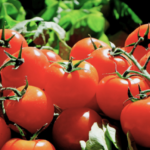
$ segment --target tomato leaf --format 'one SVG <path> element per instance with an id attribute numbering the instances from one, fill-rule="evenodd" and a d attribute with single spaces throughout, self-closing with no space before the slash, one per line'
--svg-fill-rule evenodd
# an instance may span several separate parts
<path id="1" fill-rule="evenodd" d="M 135 142 L 132 137 L 130 133 L 131 132 L 127 132 L 127 135 L 128 147 L 129 150 L 137 150 L 137 148 Z"/>
<path id="2" fill-rule="evenodd" d="M 95 122 L 91 128 L 91 131 L 89 133 L 89 140 L 85 142 L 86 141 L 80 141 L 81 148 L 84 150 L 110 150 L 112 149 L 112 145 L 114 145 L 116 149 L 121 150 L 122 150 L 121 144 L 119 140 L 120 138 L 120 134 L 118 132 L 116 127 L 112 127 L 106 119 L 103 119 L 101 125 L 96 123 Z"/>

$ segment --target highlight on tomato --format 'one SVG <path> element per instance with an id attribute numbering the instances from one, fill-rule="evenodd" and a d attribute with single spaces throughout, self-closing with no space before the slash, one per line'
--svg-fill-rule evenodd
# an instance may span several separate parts
<path id="1" fill-rule="evenodd" d="M 92 100 L 96 93 L 96 89 L 98 84 L 99 79 L 97 71 L 91 64 L 83 60 L 74 60 L 70 59 L 69 61 L 67 60 L 58 61 L 51 64 L 47 69 L 47 73 L 45 79 L 46 83 L 45 84 L 45 90 L 46 94 L 50 97 L 54 104 L 58 106 L 62 109 L 77 107 L 82 107 L 84 106 Z"/>
<path id="2" fill-rule="evenodd" d="M 47 49 L 40 49 L 41 52 L 44 53 L 48 60 L 50 64 L 51 64 L 56 61 L 62 60 L 62 59 L 58 54 L 51 50 Z"/>
<path id="3" fill-rule="evenodd" d="M 2 65 L 5 60 L 6 58 L 7 60 L 7 56 L 4 51 L 4 50 L 11 54 L 12 54 L 19 50 L 22 44 L 22 47 L 28 47 L 28 45 L 24 37 L 18 32 L 14 30 L 10 29 L 4 29 L 4 25 L 2 30 L 1 28 L 0 31 L 0 66 Z"/>
<path id="4" fill-rule="evenodd" d="M 34 133 L 45 124 L 47 123 L 47 127 L 50 124 L 53 118 L 54 111 L 54 107 L 52 102 L 51 99 L 48 98 L 43 90 L 37 87 L 28 85 L 27 78 L 26 81 L 26 85 L 18 88 L 14 88 L 8 87 L 0 89 L 2 90 L 6 90 L 8 89 L 12 91 L 9 95 L 5 96 L 0 98 L 2 100 L 4 100 L 4 105 L 5 113 L 8 118 L 10 125 L 11 128 L 16 131 L 16 129 L 13 124 L 14 123 L 18 124 L 20 126 L 26 130 L 31 133 Z"/>
<path id="5" fill-rule="evenodd" d="M 95 122 L 100 123 L 102 122 L 102 120 L 100 116 L 93 110 L 89 108 L 71 108 L 69 109 L 63 110 L 54 123 L 52 131 L 52 135 L 54 146 L 59 150 L 81 150 L 81 147 L 79 141 L 82 140 L 87 141 L 89 138 L 89 131 L 90 131 L 92 126 Z"/>

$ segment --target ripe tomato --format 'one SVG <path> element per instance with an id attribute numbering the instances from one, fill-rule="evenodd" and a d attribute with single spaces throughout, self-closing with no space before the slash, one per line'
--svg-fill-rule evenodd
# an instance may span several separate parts
<path id="1" fill-rule="evenodd" d="M 44 77 L 45 79 L 46 70 L 49 65 L 48 59 L 46 57 L 41 51 L 36 48 L 32 47 L 26 47 L 22 49 L 22 58 L 24 59 L 24 63 L 20 65 L 18 69 L 14 69 L 13 70 L 14 66 L 8 66 L 2 69 L 1 71 L 2 83 L 3 87 L 19 87 L 25 84 L 25 77 L 26 75 L 29 83 L 29 84 L 40 88 L 43 89 L 44 89 L 45 82 Z M 12 55 L 16 57 L 17 57 L 19 52 L 18 50 L 17 52 Z M 6 95 L 10 92 L 8 90 L 6 91 L 4 91 L 4 95 Z M 11 58 L 9 58 L 4 61 L 6 62 Z"/>
<path id="2" fill-rule="evenodd" d="M 32 149 L 37 150 L 55 150 L 54 146 L 48 141 L 43 139 L 42 141 L 42 139 L 32 140 L 30 141 L 17 138 L 14 138 L 12 139 L 5 143 L 5 144 L 2 148 L 1 150 L 34 150 Z"/>
<path id="3" fill-rule="evenodd" d="M 57 150 L 81 150 L 81 145 L 80 147 L 79 141 L 82 140 L 86 141 L 90 138 L 88 137 L 89 133 L 90 129 L 91 131 L 91 126 L 96 122 L 101 123 L 101 118 L 94 110 L 87 108 L 70 108 L 72 109 L 67 109 L 62 112 L 58 117 L 54 123 L 52 131 L 52 136 L 55 147 L 59 149 Z"/>
<path id="4" fill-rule="evenodd" d="M 63 59 L 57 54 L 51 50 L 45 49 L 41 49 L 40 51 L 45 54 L 48 59 L 49 63 L 51 64 L 56 61 L 61 60 Z"/>
<path id="5" fill-rule="evenodd" d="M 125 105 L 126 104 L 130 102 L 130 101 L 124 104 L 125 101 L 129 98 L 128 95 L 128 87 L 129 87 L 131 92 L 133 95 L 134 96 L 138 94 L 139 94 L 139 90 L 138 86 L 139 84 L 142 90 L 146 90 L 150 88 L 148 84 L 145 79 L 139 76 L 131 76 L 131 77 L 127 79 L 123 79 L 119 77 L 116 75 L 110 75 L 105 77 L 99 82 L 99 83 L 96 94 L 98 104 L 101 109 L 104 113 L 104 114 L 113 119 L 120 120 L 120 115 L 122 110 Z"/>
<path id="6" fill-rule="evenodd" d="M 10 100 L 6 99 L 4 102 L 4 107 L 9 120 L 19 125 L 27 130 L 31 133 L 34 133 L 39 129 L 45 124 L 48 123 L 47 127 L 50 124 L 53 118 L 54 108 L 53 104 L 51 100 L 47 98 L 45 92 L 39 88 L 34 86 L 28 86 L 28 87 L 25 94 L 23 96 L 19 101 Z M 22 86 L 17 89 L 20 91 L 25 87 L 23 86 Z M 8 96 L 8 97 L 14 95 L 14 92 L 11 92 Z M 13 127 L 12 129 L 14 129 Z"/>
<path id="7" fill-rule="evenodd" d="M 150 51 L 142 57 L 139 62 L 141 66 L 144 66 L 146 62 L 150 56 Z M 146 69 L 149 74 L 150 74 L 150 63 L 148 63 Z"/>
<path id="8" fill-rule="evenodd" d="M 146 32 L 148 28 L 149 24 L 144 24 L 142 25 L 137 28 L 132 32 L 129 34 L 125 42 L 125 50 L 128 52 L 130 52 L 133 48 L 135 46 L 132 46 L 126 47 L 128 45 L 134 43 L 138 41 L 138 34 L 142 37 L 144 37 L 144 35 Z M 150 43 L 148 39 L 150 39 L 150 33 L 149 31 L 147 37 L 142 43 L 141 41 L 140 45 L 137 45 L 137 46 L 133 54 L 133 55 L 137 60 L 138 61 L 149 51 Z M 147 47 L 147 51 L 146 49 Z"/>
<path id="9" fill-rule="evenodd" d="M 4 36 L 6 40 L 10 38 L 11 36 L 16 35 L 9 41 L 10 47 L 10 48 L 6 46 L 7 47 L 1 47 L 4 46 L 0 44 L 0 66 L 3 64 L 4 60 L 8 58 L 4 52 L 4 50 L 11 54 L 12 54 L 19 50 L 22 44 L 22 47 L 27 47 L 28 45 L 25 39 L 21 34 L 14 30 L 9 29 L 5 29 L 4 32 Z M 0 29 L 0 40 L 2 37 L 2 29 Z"/>
<path id="10" fill-rule="evenodd" d="M 83 69 L 70 72 L 65 72 L 63 66 L 57 62 L 53 63 L 48 67 L 47 72 L 45 79 L 46 83 L 45 84 L 45 91 L 50 98 L 52 99 L 53 103 L 57 105 L 62 109 L 64 109 L 74 107 L 82 107 L 86 105 L 95 95 L 97 86 L 99 81 L 98 74 L 95 68 L 89 63 L 85 61 L 83 61 L 78 67 Z M 66 60 L 64 60 L 60 62 L 62 62 L 66 63 L 66 66 L 69 62 Z M 76 60 L 72 62 L 74 64 L 73 65 L 80 61 Z"/>
<path id="11" fill-rule="evenodd" d="M 129 131 L 131 134 L 135 142 L 140 145 L 144 147 L 150 147 L 150 118 L 149 120 L 150 112 L 150 97 L 131 103 L 124 107 L 124 109 L 122 110 L 120 119 L 122 128 L 125 134 Z"/>
<path id="12" fill-rule="evenodd" d="M 91 42 L 91 38 L 89 37 L 87 38 L 85 38 L 80 40 L 76 43 L 74 44 L 71 50 L 70 54 L 70 58 L 73 57 L 75 61 L 76 60 L 81 60 L 87 58 L 89 54 L 93 52 L 95 49 L 93 45 L 92 42 L 93 41 L 98 49 L 100 46 L 105 47 L 111 48 L 110 47 L 110 46 L 104 42 L 99 40 L 95 38 L 94 39 L 93 37 Z"/>
<path id="13" fill-rule="evenodd" d="M 11 133 L 10 129 L 7 125 L 3 118 L 0 117 L 0 150 L 4 144 L 11 138 Z"/>
<path id="14" fill-rule="evenodd" d="M 126 57 L 126 59 L 120 56 L 111 56 L 110 51 L 112 50 L 108 48 L 101 48 L 99 49 L 98 49 L 92 52 L 89 56 L 90 57 L 92 57 L 86 61 L 90 63 L 96 68 L 96 69 L 99 75 L 99 80 L 100 80 L 104 77 L 111 73 L 114 73 L 116 68 L 118 72 L 122 74 L 127 70 L 130 65 L 131 67 L 131 64 L 133 64 L 131 60 Z"/>

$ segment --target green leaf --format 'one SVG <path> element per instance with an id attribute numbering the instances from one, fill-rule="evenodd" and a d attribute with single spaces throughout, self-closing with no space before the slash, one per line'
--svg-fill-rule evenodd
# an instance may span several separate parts
<path id="1" fill-rule="evenodd" d="M 104 31 L 105 19 L 102 14 L 102 13 L 99 12 L 99 13 L 90 14 L 87 19 L 87 23 L 91 30 L 95 32 L 103 32 Z"/>
<path id="2" fill-rule="evenodd" d="M 96 122 L 92 125 L 91 130 L 89 133 L 89 140 L 85 142 L 86 141 L 80 141 L 81 148 L 84 150 L 112 150 L 112 145 L 114 145 L 118 150 L 122 150 L 121 144 L 120 142 L 120 138 L 121 136 L 118 131 L 119 131 L 115 126 L 111 126 L 108 121 L 109 120 L 103 119 L 101 125 L 97 123 Z"/>
<path id="3" fill-rule="evenodd" d="M 45 20 L 46 21 L 52 21 L 53 17 L 56 16 L 58 7 L 58 2 L 54 1 L 56 2 L 54 2 L 46 7 L 38 14 L 36 15 L 39 16 Z"/>
<path id="4" fill-rule="evenodd" d="M 127 132 L 127 135 L 128 147 L 129 150 L 137 150 L 136 144 L 131 135 L 130 132 Z"/>
<path id="5" fill-rule="evenodd" d="M 4 2 L 4 7 L 5 7 L 8 15 L 12 15 L 17 13 L 18 12 L 15 6 L 11 3 L 6 2 L 5 4 Z"/>

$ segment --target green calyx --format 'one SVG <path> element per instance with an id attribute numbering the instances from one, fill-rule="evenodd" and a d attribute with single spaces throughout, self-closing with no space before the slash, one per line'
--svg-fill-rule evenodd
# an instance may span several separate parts
<path id="1" fill-rule="evenodd" d="M 11 39 L 15 36 L 15 34 L 10 37 L 11 38 L 5 39 L 5 26 L 4 28 L 5 24 L 3 26 L 2 33 L 0 41 L 0 45 L 1 47 L 10 48 L 10 44 L 9 43 Z"/>
<path id="2" fill-rule="evenodd" d="M 149 96 L 150 96 L 150 95 L 149 95 L 146 94 L 150 92 L 150 90 L 146 90 L 142 91 L 140 87 L 140 85 L 138 85 L 139 90 L 139 94 L 137 95 L 136 96 L 136 97 L 133 96 L 130 90 L 130 88 L 128 88 L 128 98 L 129 96 L 128 100 L 132 100 L 130 101 L 134 102 L 147 98 Z"/>
<path id="3" fill-rule="evenodd" d="M 70 60 L 66 63 L 67 62 L 56 62 L 59 64 L 62 66 L 63 66 L 63 70 L 68 73 L 69 73 L 79 70 L 83 70 L 84 68 L 77 67 L 82 63 L 82 62 L 87 60 L 88 59 L 92 58 L 90 57 L 86 58 L 82 60 L 81 60 L 75 64 L 73 66 L 72 60 L 73 62 L 73 57 L 70 58 L 72 59 L 68 59 Z"/>
<path id="4" fill-rule="evenodd" d="M 21 46 L 18 56 L 18 58 L 17 58 L 5 51 L 4 51 L 6 55 L 10 58 L 10 60 L 3 64 L 0 68 L 0 70 L 1 70 L 7 66 L 14 66 L 13 70 L 14 69 L 18 69 L 20 65 L 24 63 L 24 59 L 22 57 L 21 59 L 22 50 L 22 46 Z"/>
<path id="5" fill-rule="evenodd" d="M 29 140 L 32 141 L 32 140 L 36 140 L 38 136 L 48 124 L 47 122 L 46 124 L 41 127 L 41 128 L 37 130 L 37 132 L 32 135 Z M 14 124 L 17 128 L 19 131 L 19 132 L 22 137 L 22 138 L 26 140 L 27 139 L 25 134 L 24 131 L 25 130 L 27 129 L 24 129 L 20 126 L 15 123 Z M 28 133 L 28 130 L 27 133 L 29 134 L 31 133 Z"/>
<path id="6" fill-rule="evenodd" d="M 139 33 L 140 29 L 139 27 L 138 36 L 137 34 L 138 38 L 138 42 L 139 40 L 138 45 L 144 46 L 143 47 L 147 49 L 148 49 L 148 44 L 150 44 L 150 39 L 148 39 L 149 29 L 149 23 L 146 31 L 143 37 L 141 37 Z M 137 43 L 133 43 L 128 45 L 125 47 L 133 46 Z"/>
<path id="7" fill-rule="evenodd" d="M 15 94 L 12 96 L 8 96 L 0 97 L 0 101 L 8 100 L 12 100 L 16 101 L 20 102 L 19 101 L 23 96 L 25 94 L 28 87 L 28 82 L 26 78 L 26 84 L 24 88 L 23 87 L 22 91 L 19 91 L 15 88 L 10 87 L 2 88 L 1 87 L 1 91 L 8 90 L 10 90 L 14 92 Z"/>

